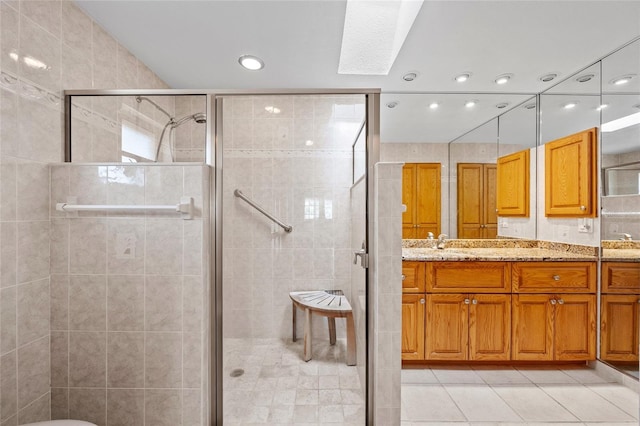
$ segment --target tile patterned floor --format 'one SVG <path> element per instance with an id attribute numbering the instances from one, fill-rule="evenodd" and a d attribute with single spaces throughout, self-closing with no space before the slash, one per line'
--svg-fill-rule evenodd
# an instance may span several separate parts
<path id="1" fill-rule="evenodd" d="M 544 368 L 526 367 L 521 368 L 480 366 L 482 367 L 454 367 L 423 369 L 405 369 L 402 373 L 402 426 L 520 426 L 524 425 L 549 426 L 555 425 L 610 426 L 623 426 L 638 425 L 639 399 L 638 393 L 620 384 L 609 382 L 596 374 L 593 370 L 583 367 Z"/>
<path id="2" fill-rule="evenodd" d="M 224 425 L 248 425 L 252 424 L 285 425 L 298 424 L 313 425 L 333 424 L 364 426 L 364 401 L 357 368 L 346 366 L 346 341 L 339 339 L 335 346 L 329 345 L 327 340 L 313 341 L 313 359 L 307 363 L 302 360 L 302 338 L 295 342 L 273 339 L 225 339 L 224 344 Z M 240 377 L 231 377 L 231 371 L 241 369 L 245 371 Z"/>

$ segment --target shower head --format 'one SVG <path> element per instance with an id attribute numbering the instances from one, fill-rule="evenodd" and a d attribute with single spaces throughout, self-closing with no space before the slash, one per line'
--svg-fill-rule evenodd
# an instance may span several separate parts
<path id="1" fill-rule="evenodd" d="M 193 115 L 193 118 L 196 123 L 201 124 L 206 123 L 206 115 L 203 113 L 197 113 Z"/>
<path id="2" fill-rule="evenodd" d="M 195 121 L 196 123 L 201 124 L 206 123 L 206 116 L 203 112 L 199 112 L 194 114 L 186 116 L 185 116 L 181 118 L 173 120 L 172 127 L 173 128 L 175 128 L 191 120 Z"/>

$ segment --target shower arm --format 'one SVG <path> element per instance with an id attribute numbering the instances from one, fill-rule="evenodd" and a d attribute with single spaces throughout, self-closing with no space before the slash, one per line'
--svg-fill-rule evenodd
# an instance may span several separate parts
<path id="1" fill-rule="evenodd" d="M 157 109 L 166 115 L 170 120 L 170 122 L 175 122 L 175 120 L 169 113 L 156 103 L 154 101 L 147 97 L 141 96 L 136 96 L 135 100 L 139 103 L 140 103 L 144 100 L 150 103 Z"/>

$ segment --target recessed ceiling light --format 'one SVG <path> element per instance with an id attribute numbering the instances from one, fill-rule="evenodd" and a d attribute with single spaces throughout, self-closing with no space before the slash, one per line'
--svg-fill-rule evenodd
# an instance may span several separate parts
<path id="1" fill-rule="evenodd" d="M 262 69 L 264 66 L 264 62 L 259 58 L 255 56 L 251 55 L 243 55 L 239 57 L 238 62 L 245 68 L 253 71 Z"/>
<path id="2" fill-rule="evenodd" d="M 558 75 L 555 73 L 549 73 L 539 77 L 539 80 L 543 82 L 549 82 L 555 79 Z"/>
<path id="3" fill-rule="evenodd" d="M 603 104 L 599 106 L 595 109 L 598 111 L 602 111 L 600 110 L 604 109 L 608 107 L 608 104 Z"/>
<path id="4" fill-rule="evenodd" d="M 569 102 L 563 105 L 564 110 L 565 109 L 572 109 L 576 107 L 577 106 L 577 102 Z"/>
<path id="5" fill-rule="evenodd" d="M 10 55 L 9 56 L 12 60 L 17 61 L 18 61 L 19 57 L 19 56 L 16 52 L 12 52 L 8 54 Z"/>
<path id="6" fill-rule="evenodd" d="M 415 80 L 418 76 L 419 75 L 415 72 L 409 72 L 402 76 L 403 80 L 404 80 L 408 82 Z"/>
<path id="7" fill-rule="evenodd" d="M 265 109 L 268 112 L 274 114 L 278 114 L 282 111 L 278 108 L 273 106 L 266 106 Z"/>
<path id="8" fill-rule="evenodd" d="M 502 85 L 508 83 L 513 76 L 512 74 L 504 74 L 500 75 L 494 80 L 496 84 Z"/>
<path id="9" fill-rule="evenodd" d="M 461 83 L 465 82 L 471 77 L 471 73 L 469 72 L 465 72 L 456 76 L 454 79 L 456 82 Z"/>
<path id="10" fill-rule="evenodd" d="M 510 104 L 506 102 L 504 102 L 496 104 L 496 108 L 501 109 L 507 108 L 506 107 Z"/>
<path id="11" fill-rule="evenodd" d="M 395 101 L 391 101 L 386 104 L 387 107 L 391 109 L 395 108 L 398 104 L 399 103 Z"/>
<path id="12" fill-rule="evenodd" d="M 466 108 L 471 108 L 475 106 L 478 102 L 477 100 L 470 100 L 466 102 L 465 105 Z"/>
<path id="13" fill-rule="evenodd" d="M 306 140 L 305 143 L 306 146 L 311 146 L 315 143 L 311 140 Z"/>
<path id="14" fill-rule="evenodd" d="M 608 83 L 615 85 L 621 85 L 626 84 L 630 81 L 635 77 L 635 75 L 630 74 L 622 76 L 613 79 Z"/>
<path id="15" fill-rule="evenodd" d="M 531 110 L 536 108 L 536 103 L 530 103 L 525 105 L 524 104 L 524 108 L 528 110 Z"/>
<path id="16" fill-rule="evenodd" d="M 440 106 L 439 105 L 437 102 L 433 102 L 429 104 L 429 108 L 432 109 L 436 109 Z"/>
<path id="17" fill-rule="evenodd" d="M 588 82 L 589 81 L 595 77 L 595 75 L 593 74 L 584 74 L 575 78 L 575 81 L 582 83 Z"/>

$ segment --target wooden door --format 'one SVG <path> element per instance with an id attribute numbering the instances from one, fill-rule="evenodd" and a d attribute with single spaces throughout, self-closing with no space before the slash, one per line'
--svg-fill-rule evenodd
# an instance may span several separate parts
<path id="1" fill-rule="evenodd" d="M 596 296 L 584 294 L 561 294 L 556 296 L 555 315 L 554 325 L 555 329 L 554 344 L 556 360 L 595 360 L 596 350 Z"/>
<path id="2" fill-rule="evenodd" d="M 497 167 L 493 164 L 485 164 L 483 174 L 484 174 L 483 187 L 483 199 L 484 203 L 483 208 L 483 218 L 481 226 L 483 238 L 491 239 L 496 238 L 497 234 Z"/>
<path id="3" fill-rule="evenodd" d="M 441 163 L 418 163 L 416 166 L 416 197 L 415 221 L 416 227 L 415 238 L 427 238 L 429 232 L 433 233 L 436 238 L 441 232 Z"/>
<path id="4" fill-rule="evenodd" d="M 425 294 L 403 294 L 402 299 L 402 360 L 424 360 L 425 328 Z"/>
<path id="5" fill-rule="evenodd" d="M 402 190 L 402 203 L 406 206 L 406 210 L 402 213 L 402 223 L 403 233 L 402 237 L 405 239 L 410 238 L 415 238 L 416 229 L 415 225 L 416 207 L 416 164 L 405 164 L 403 167 Z"/>
<path id="6" fill-rule="evenodd" d="M 529 149 L 521 151 L 505 156 L 499 158 L 497 164 L 497 208 L 499 216 L 529 217 L 529 197 L 530 187 L 529 172 L 530 166 Z"/>
<path id="7" fill-rule="evenodd" d="M 627 361 L 638 362 L 638 316 L 640 295 L 601 295 L 601 359 L 607 361 Z"/>
<path id="8" fill-rule="evenodd" d="M 470 301 L 467 295 L 463 294 L 427 294 L 427 309 L 425 348 L 425 359 L 432 360 L 468 360 L 468 305 Z"/>
<path id="9" fill-rule="evenodd" d="M 545 144 L 545 216 L 580 216 L 595 217 L 597 211 L 596 206 L 597 192 L 596 183 L 597 179 L 596 142 L 596 128 L 562 138 Z"/>
<path id="10" fill-rule="evenodd" d="M 425 293 L 425 272 L 426 262 L 416 261 L 402 261 L 402 289 L 403 293 Z"/>
<path id="11" fill-rule="evenodd" d="M 640 294 L 640 263 L 634 262 L 603 262 L 601 278 L 602 284 L 602 293 L 608 293 L 631 294 Z"/>
<path id="12" fill-rule="evenodd" d="M 512 360 L 553 360 L 553 312 L 552 295 L 512 295 Z"/>
<path id="13" fill-rule="evenodd" d="M 511 296 L 507 294 L 475 294 L 470 296 L 471 302 L 469 309 L 469 360 L 488 360 L 503 361 L 510 360 L 511 356 Z"/>
<path id="14" fill-rule="evenodd" d="M 458 163 L 457 170 L 457 228 L 458 238 L 470 238 L 474 239 L 483 237 L 481 225 L 483 224 L 483 188 L 484 172 L 482 164 L 468 163 Z"/>

